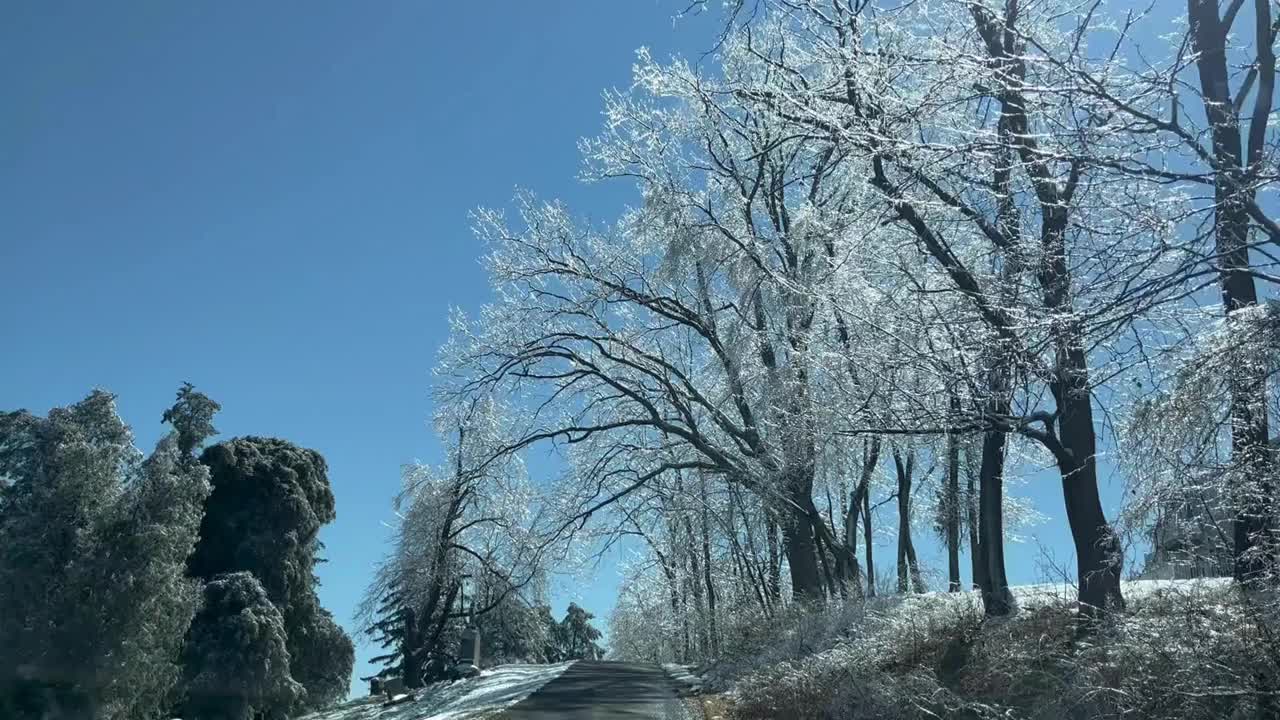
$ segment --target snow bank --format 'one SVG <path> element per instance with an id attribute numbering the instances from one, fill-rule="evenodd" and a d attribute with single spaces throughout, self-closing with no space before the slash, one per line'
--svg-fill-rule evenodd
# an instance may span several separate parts
<path id="1" fill-rule="evenodd" d="M 981 594 L 977 591 L 971 590 L 955 593 L 940 590 L 916 594 L 894 594 L 882 595 L 868 603 L 868 610 L 901 613 L 922 606 L 971 606 L 981 608 Z M 1230 585 L 1231 577 L 1214 577 L 1191 579 L 1150 579 L 1121 581 L 1122 593 L 1127 601 L 1141 601 L 1175 593 L 1197 592 L 1224 588 Z M 1073 601 L 1077 596 L 1077 587 L 1073 584 L 1064 582 L 1013 586 L 1009 587 L 1020 609 L 1038 608 L 1050 604 Z"/>
<path id="2" fill-rule="evenodd" d="M 738 654 L 712 669 L 711 684 L 729 695 L 740 718 L 829 718 L 886 720 L 927 717 L 1117 718 L 1171 718 L 1273 717 L 1265 706 L 1271 686 L 1257 684 L 1280 676 L 1273 627 L 1280 627 L 1280 605 L 1273 596 L 1235 594 L 1230 578 L 1199 579 L 1126 581 L 1121 585 L 1128 609 L 1112 616 L 1097 632 L 1082 636 L 1075 612 L 1076 589 L 1068 583 L 1011 587 L 1020 610 L 1008 618 L 985 619 L 979 593 L 934 593 L 892 596 L 800 613 L 784 613 Z"/>
<path id="3" fill-rule="evenodd" d="M 483 671 L 476 678 L 448 683 L 440 683 L 418 690 L 418 699 L 384 708 L 384 697 L 367 697 L 340 705 L 330 709 L 305 716 L 300 720 L 470 720 L 477 719 L 517 703 L 563 673 L 573 662 L 552 665 L 506 665 Z"/>

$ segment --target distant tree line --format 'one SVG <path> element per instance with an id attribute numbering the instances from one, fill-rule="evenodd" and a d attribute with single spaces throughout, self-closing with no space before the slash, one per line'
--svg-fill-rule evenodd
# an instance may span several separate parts
<path id="1" fill-rule="evenodd" d="M 353 644 L 317 598 L 320 527 L 334 519 L 334 501 L 321 455 L 276 438 L 243 437 L 200 449 L 215 432 L 212 422 L 219 405 L 186 383 L 162 420 L 173 427 L 149 456 L 138 450 L 109 393 L 97 389 L 77 404 L 53 409 L 43 418 L 22 410 L 0 414 L 0 717 L 20 719 L 132 720 L 178 716 L 191 720 L 243 720 L 287 717 L 325 705 L 346 695 L 354 659 Z"/>

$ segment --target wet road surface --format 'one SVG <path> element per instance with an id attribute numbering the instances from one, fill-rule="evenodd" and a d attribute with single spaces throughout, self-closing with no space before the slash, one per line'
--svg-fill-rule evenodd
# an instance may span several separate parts
<path id="1" fill-rule="evenodd" d="M 684 720 L 686 716 L 674 685 L 661 668 L 652 665 L 610 662 L 580 661 L 572 665 L 561 675 L 498 716 L 504 720 L 548 720 L 555 718 L 567 720 Z"/>

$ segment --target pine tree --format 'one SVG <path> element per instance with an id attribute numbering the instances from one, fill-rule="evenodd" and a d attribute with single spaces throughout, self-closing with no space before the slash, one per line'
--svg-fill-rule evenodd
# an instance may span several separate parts
<path id="1" fill-rule="evenodd" d="M 403 588 L 397 579 L 387 589 L 382 596 L 375 611 L 376 617 L 365 632 L 383 653 L 370 659 L 370 664 L 383 666 L 378 672 L 364 679 L 399 677 L 403 676 L 405 658 L 409 649 L 407 645 L 410 634 L 408 625 L 412 617 L 411 609 L 405 605 Z"/>

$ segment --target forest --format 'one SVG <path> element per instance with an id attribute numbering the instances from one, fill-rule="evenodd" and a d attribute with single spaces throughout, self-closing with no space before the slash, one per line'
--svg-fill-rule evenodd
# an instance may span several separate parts
<path id="1" fill-rule="evenodd" d="M 1070 624 L 1090 638 L 1151 610 L 1125 596 L 1130 579 L 1230 576 L 1237 647 L 1201 697 L 1274 711 L 1276 645 L 1266 629 L 1277 577 L 1275 414 L 1279 307 L 1275 302 L 1275 54 L 1279 18 L 1271 0 L 1192 0 L 1172 19 L 1159 5 L 1068 1 L 922 2 L 762 0 L 689 6 L 689 14 L 717 13 L 723 28 L 713 49 L 696 60 L 637 54 L 631 87 L 605 92 L 602 130 L 580 143 L 584 181 L 634 187 L 627 209 L 609 221 L 579 216 L 567 204 L 522 190 L 509 208 L 480 208 L 472 214 L 494 300 L 474 315 L 456 310 L 434 374 L 438 424 L 451 458 L 437 480 L 407 479 L 410 494 L 453 487 L 444 516 L 403 530 L 490 527 L 484 551 L 457 547 L 460 566 L 517 594 L 538 586 L 549 570 L 591 561 L 610 548 L 627 547 L 626 576 L 609 624 L 612 654 L 655 661 L 718 662 L 751 645 L 752 629 L 874 604 L 875 597 L 977 589 L 983 616 L 995 620 L 1020 614 L 1004 556 L 1010 530 L 1033 513 L 1008 490 L 1034 476 L 1056 477 L 1062 505 L 1049 509 L 1070 531 Z M 948 561 L 936 587 L 915 551 L 921 533 L 936 534 Z M 563 466 L 533 479 L 524 457 L 552 452 Z M 1108 475 L 1124 485 L 1123 505 L 1104 506 L 1100 487 Z M 886 531 L 897 544 L 893 558 L 873 553 Z M 1122 692 L 1102 679 L 1090 693 Z M 434 609 L 434 586 L 419 606 Z"/>

